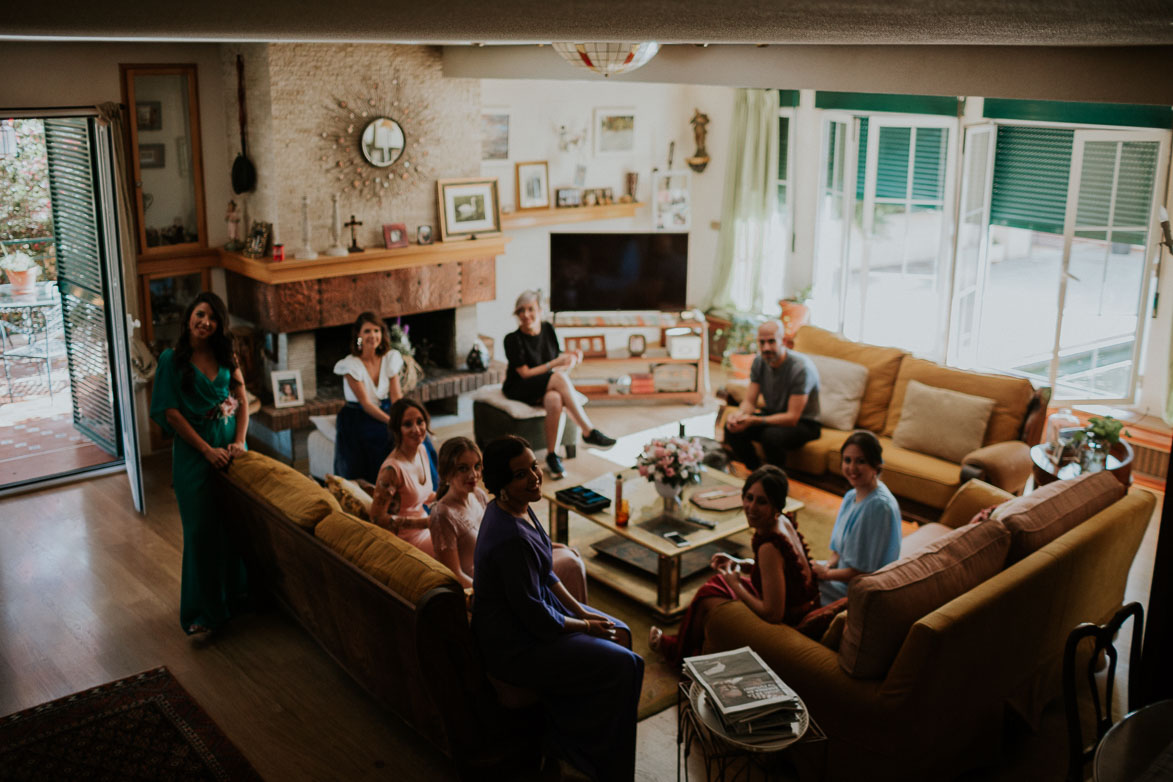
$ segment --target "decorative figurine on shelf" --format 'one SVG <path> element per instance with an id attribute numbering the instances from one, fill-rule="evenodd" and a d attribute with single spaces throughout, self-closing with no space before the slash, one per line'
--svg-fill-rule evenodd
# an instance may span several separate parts
<path id="1" fill-rule="evenodd" d="M 483 341 L 477 338 L 474 342 L 466 358 L 466 363 L 469 370 L 476 372 L 484 371 L 488 365 L 488 351 Z"/>
<path id="2" fill-rule="evenodd" d="M 294 252 L 294 258 L 301 260 L 309 260 L 318 258 L 318 253 L 312 249 L 311 241 L 310 228 L 308 216 L 308 195 L 302 195 L 302 246 Z"/>
<path id="3" fill-rule="evenodd" d="M 236 252 L 241 250 L 244 246 L 239 237 L 239 228 L 241 221 L 241 216 L 240 211 L 235 200 L 229 200 L 225 218 L 227 226 L 228 241 L 224 249 L 231 252 Z"/>
<path id="4" fill-rule="evenodd" d="M 338 195 L 334 194 L 332 197 L 333 213 L 332 228 L 332 246 L 325 251 L 325 255 L 333 257 L 343 257 L 348 255 L 347 248 L 341 245 L 341 235 L 342 227 L 339 208 Z"/>
<path id="5" fill-rule="evenodd" d="M 697 149 L 694 156 L 687 158 L 686 162 L 693 171 L 700 173 L 704 171 L 710 159 L 705 146 L 708 125 L 710 121 L 709 116 L 696 109 L 690 123 L 693 127 Z"/>
<path id="6" fill-rule="evenodd" d="M 357 221 L 355 215 L 350 215 L 350 221 L 344 224 L 344 225 L 350 229 L 351 235 L 351 243 L 348 249 L 348 253 L 356 253 L 363 252 L 365 249 L 358 245 L 356 235 L 356 227 L 363 225 L 363 221 Z"/>

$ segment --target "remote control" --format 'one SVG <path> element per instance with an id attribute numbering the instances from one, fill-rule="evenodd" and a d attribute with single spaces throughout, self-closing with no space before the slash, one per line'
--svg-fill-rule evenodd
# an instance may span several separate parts
<path id="1" fill-rule="evenodd" d="M 693 516 L 689 516 L 684 520 L 702 526 L 708 529 L 714 529 L 718 524 L 714 521 Z"/>

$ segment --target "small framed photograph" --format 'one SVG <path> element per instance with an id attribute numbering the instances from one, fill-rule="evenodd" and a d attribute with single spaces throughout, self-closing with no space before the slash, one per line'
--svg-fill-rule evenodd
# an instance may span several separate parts
<path id="1" fill-rule="evenodd" d="M 653 174 L 652 211 L 653 229 L 659 231 L 687 231 L 690 227 L 690 195 L 691 173 L 686 170 L 656 172 Z"/>
<path id="2" fill-rule="evenodd" d="M 269 252 L 272 233 L 272 224 L 268 222 L 254 221 L 245 242 L 242 254 L 247 257 L 256 259 L 266 257 Z"/>
<path id="3" fill-rule="evenodd" d="M 646 339 L 644 335 L 636 333 L 629 336 L 628 341 L 628 352 L 633 357 L 637 357 L 642 356 L 646 349 Z"/>
<path id="4" fill-rule="evenodd" d="M 428 245 L 433 243 L 433 230 L 431 225 L 421 225 L 417 227 L 417 244 L 422 245 Z"/>
<path id="5" fill-rule="evenodd" d="M 597 195 L 595 189 L 588 189 L 583 191 L 582 200 L 582 206 L 592 207 L 597 205 Z"/>
<path id="6" fill-rule="evenodd" d="M 157 131 L 162 129 L 161 114 L 161 101 L 137 101 L 135 111 L 136 126 L 138 131 Z"/>
<path id="7" fill-rule="evenodd" d="M 482 112 L 482 160 L 498 162 L 509 160 L 510 124 L 511 117 L 508 109 L 486 107 Z"/>
<path id="8" fill-rule="evenodd" d="M 593 133 L 594 154 L 598 156 L 619 155 L 628 156 L 635 152 L 635 134 L 638 114 L 634 108 L 599 108 L 594 110 Z"/>
<path id="9" fill-rule="evenodd" d="M 570 208 L 582 206 L 582 195 L 580 190 L 576 188 L 560 188 L 556 190 L 556 206 L 559 208 Z"/>
<path id="10" fill-rule="evenodd" d="M 517 211 L 540 209 L 548 209 L 550 205 L 550 197 L 548 183 L 548 165 L 546 161 L 516 163 L 515 175 L 517 206 Z"/>
<path id="11" fill-rule="evenodd" d="M 165 167 L 165 144 L 139 144 L 139 163 L 141 169 L 148 169 L 161 168 Z"/>
<path id="12" fill-rule="evenodd" d="M 498 191 L 498 182 L 496 178 L 462 178 L 437 181 L 438 207 L 440 218 L 440 240 L 445 242 L 500 235 L 501 230 L 500 205 Z"/>
<path id="13" fill-rule="evenodd" d="M 405 224 L 398 223 L 396 224 L 383 224 L 383 232 L 386 248 L 398 248 L 407 246 L 409 243 Z"/>
<path id="14" fill-rule="evenodd" d="M 305 404 L 301 374 L 301 370 L 277 370 L 271 372 L 271 378 L 273 391 L 274 405 L 277 408 L 293 407 Z"/>

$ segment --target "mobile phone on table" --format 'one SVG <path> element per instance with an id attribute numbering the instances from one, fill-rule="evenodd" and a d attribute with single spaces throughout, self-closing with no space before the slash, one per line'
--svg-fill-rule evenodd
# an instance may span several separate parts
<path id="1" fill-rule="evenodd" d="M 662 533 L 664 538 L 679 547 L 684 547 L 689 545 L 687 539 L 679 533 L 674 531 Z"/>

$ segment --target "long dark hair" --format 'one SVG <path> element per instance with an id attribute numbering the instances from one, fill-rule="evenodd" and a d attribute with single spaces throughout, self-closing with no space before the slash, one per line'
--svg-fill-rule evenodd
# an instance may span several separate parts
<path id="1" fill-rule="evenodd" d="M 457 460 L 467 452 L 474 452 L 483 459 L 480 449 L 473 440 L 467 437 L 457 436 L 446 440 L 441 446 L 438 456 L 438 472 L 440 485 L 437 489 L 437 500 L 441 499 L 450 489 L 449 479 L 456 467 Z"/>
<path id="2" fill-rule="evenodd" d="M 426 430 L 430 435 L 430 415 L 424 405 L 415 399 L 407 397 L 402 397 L 391 405 L 389 412 L 388 431 L 392 448 L 396 447 L 401 431 L 402 423 L 407 411 L 413 408 L 419 411 L 423 418 Z"/>
<path id="3" fill-rule="evenodd" d="M 502 490 L 512 479 L 512 472 L 509 466 L 509 462 L 530 448 L 530 444 L 524 439 L 515 435 L 506 435 L 492 441 L 486 445 L 482 458 L 482 479 L 488 492 L 496 497 L 500 495 Z"/>
<path id="4" fill-rule="evenodd" d="M 213 292 L 205 291 L 198 294 L 188 306 L 183 314 L 181 324 L 181 332 L 174 350 L 175 358 L 181 373 L 181 383 L 184 390 L 190 391 L 193 387 L 195 370 L 191 362 L 193 350 L 190 337 L 190 322 L 192 314 L 200 303 L 207 303 L 212 311 L 212 316 L 217 324 L 216 330 L 208 340 L 208 344 L 219 366 L 227 368 L 230 373 L 229 389 L 235 388 L 240 383 L 235 377 L 235 371 L 238 367 L 233 336 L 228 330 L 228 311 L 223 301 Z"/>
<path id="5" fill-rule="evenodd" d="M 372 312 L 365 311 L 359 314 L 352 326 L 350 348 L 351 355 L 361 356 L 362 352 L 359 337 L 360 331 L 365 323 L 370 323 L 380 328 L 381 332 L 381 341 L 375 352 L 376 356 L 383 356 L 391 347 L 388 326 Z"/>

